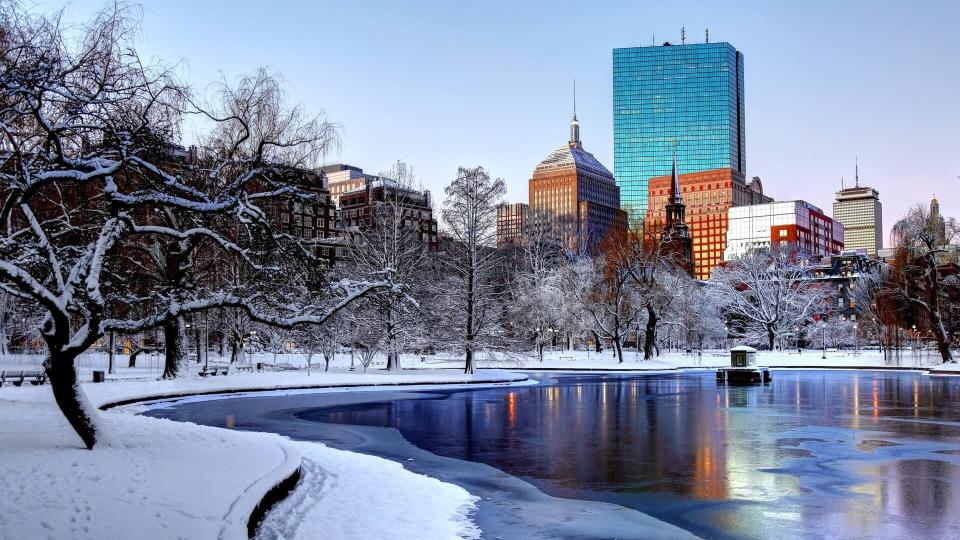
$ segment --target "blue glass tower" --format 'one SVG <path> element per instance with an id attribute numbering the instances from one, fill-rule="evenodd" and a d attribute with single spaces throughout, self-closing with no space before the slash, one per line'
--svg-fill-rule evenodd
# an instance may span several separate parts
<path id="1" fill-rule="evenodd" d="M 640 228 L 647 210 L 648 181 L 651 177 L 670 175 L 675 148 L 680 174 L 728 168 L 745 175 L 744 90 L 743 55 L 727 42 L 645 47 L 619 48 L 613 50 L 614 173 L 621 190 L 621 207 L 628 212 L 631 228 Z"/>

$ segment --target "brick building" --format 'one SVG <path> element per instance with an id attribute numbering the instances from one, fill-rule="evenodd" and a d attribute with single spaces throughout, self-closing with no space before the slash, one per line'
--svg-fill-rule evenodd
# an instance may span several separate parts
<path id="1" fill-rule="evenodd" d="M 433 209 L 429 190 L 419 191 L 400 185 L 396 181 L 385 178 L 378 178 L 368 182 L 362 187 L 339 194 L 339 206 L 338 225 L 344 236 L 349 235 L 349 229 L 376 226 L 374 207 L 379 203 L 396 203 L 401 210 L 402 216 L 401 226 L 412 226 L 417 228 L 419 241 L 425 243 L 431 251 L 436 251 L 439 246 L 438 227 L 437 221 L 433 216 Z M 340 256 L 344 255 L 345 246 L 340 248 Z"/>
<path id="2" fill-rule="evenodd" d="M 313 246 L 315 254 L 331 266 L 335 261 L 339 235 L 336 229 L 336 207 L 328 190 L 324 188 L 322 175 L 312 171 L 300 170 L 288 181 L 314 196 L 308 201 L 291 197 L 278 202 L 272 211 L 280 229 L 285 233 L 300 237 Z"/>
<path id="3" fill-rule="evenodd" d="M 693 250 L 694 276 L 702 280 L 709 279 L 714 267 L 722 261 L 727 239 L 728 216 L 727 212 L 730 207 L 772 202 L 772 198 L 765 195 L 759 178 L 755 177 L 747 182 L 742 174 L 728 168 L 683 174 L 679 174 L 680 192 L 686 207 L 686 223 L 689 228 Z M 666 207 L 672 194 L 672 176 L 650 178 L 647 213 L 644 222 L 644 236 L 648 241 L 658 238 L 662 229 L 667 225 Z"/>

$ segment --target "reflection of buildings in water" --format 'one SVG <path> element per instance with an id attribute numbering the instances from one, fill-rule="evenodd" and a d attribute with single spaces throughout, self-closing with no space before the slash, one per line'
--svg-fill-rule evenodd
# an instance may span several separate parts
<path id="1" fill-rule="evenodd" d="M 864 468 L 860 485 L 846 477 L 851 466 L 844 461 L 836 476 L 798 473 L 787 459 L 802 457 L 812 446 L 802 444 L 790 431 L 861 429 L 851 441 L 831 439 L 822 443 L 829 452 L 850 450 L 865 438 L 897 438 L 957 441 L 957 425 L 939 420 L 954 420 L 959 408 L 943 404 L 956 402 L 960 384 L 909 376 L 845 372 L 823 374 L 784 372 L 770 386 L 720 387 L 709 377 L 622 377 L 583 376 L 577 384 L 455 393 L 443 400 L 394 402 L 405 414 L 384 403 L 368 414 L 387 424 L 407 418 L 404 434 L 418 429 L 436 453 L 485 462 L 520 477 L 546 480 L 561 496 L 582 497 L 580 490 L 607 491 L 612 497 L 671 492 L 691 500 L 741 502 L 710 513 L 711 523 L 735 536 L 757 537 L 751 526 L 763 522 L 800 523 L 802 531 L 859 531 L 859 536 L 883 536 L 909 520 L 956 523 L 949 510 L 960 507 L 960 497 L 949 483 L 959 484 L 958 466 L 943 463 L 960 457 L 944 454 L 943 461 L 874 462 L 850 461 Z M 841 491 L 834 497 L 801 492 L 800 481 L 825 481 Z"/>

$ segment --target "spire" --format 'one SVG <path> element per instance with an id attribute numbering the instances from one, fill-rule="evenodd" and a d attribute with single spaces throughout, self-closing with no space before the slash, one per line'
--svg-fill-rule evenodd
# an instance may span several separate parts
<path id="1" fill-rule="evenodd" d="M 855 187 L 859 189 L 859 183 L 858 164 L 858 156 L 855 156 Z"/>
<path id="2" fill-rule="evenodd" d="M 573 81 L 573 119 L 576 120 L 576 80 L 574 76 Z"/>
<path id="3" fill-rule="evenodd" d="M 674 148 L 672 165 L 671 182 L 671 190 L 670 203 L 673 204 L 682 203 L 677 167 L 676 152 L 676 148 Z"/>
<path id="4" fill-rule="evenodd" d="M 570 131 L 569 146 L 581 147 L 579 123 L 576 116 L 576 94 L 575 77 L 573 80 L 573 116 L 570 125 Z"/>

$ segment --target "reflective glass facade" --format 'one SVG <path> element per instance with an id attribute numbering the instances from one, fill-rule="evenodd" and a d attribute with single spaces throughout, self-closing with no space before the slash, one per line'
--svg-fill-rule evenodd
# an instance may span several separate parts
<path id="1" fill-rule="evenodd" d="M 614 173 L 621 190 L 621 208 L 628 212 L 631 228 L 640 228 L 647 209 L 648 182 L 650 178 L 670 174 L 675 141 L 677 153 L 678 170 L 680 174 L 728 168 L 745 175 L 743 56 L 729 43 L 693 44 L 613 49 L 614 165 Z"/>

